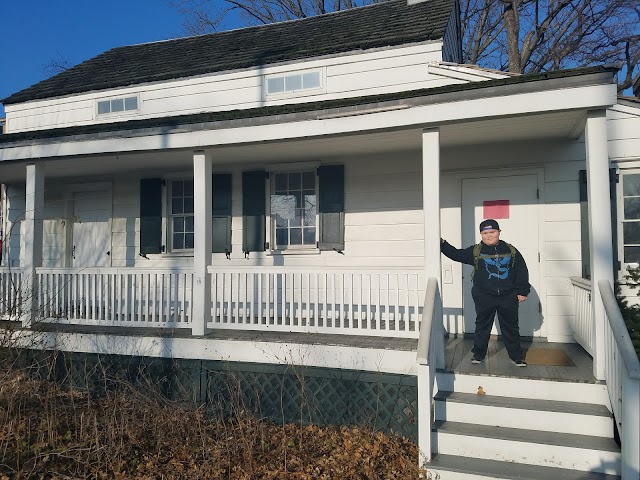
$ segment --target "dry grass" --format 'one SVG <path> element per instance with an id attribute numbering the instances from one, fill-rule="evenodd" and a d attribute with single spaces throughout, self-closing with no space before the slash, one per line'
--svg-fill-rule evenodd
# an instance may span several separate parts
<path id="1" fill-rule="evenodd" d="M 0 479 L 68 479 L 72 478 L 111 479 L 414 479 L 422 477 L 416 465 L 418 456 L 416 445 L 404 439 L 357 427 L 322 427 L 303 425 L 275 425 L 242 413 L 223 420 L 209 418 L 204 409 L 168 401 L 159 395 L 145 394 L 126 384 L 97 399 L 85 392 L 65 389 L 54 383 L 33 378 L 25 371 L 5 365 L 0 372 Z"/>

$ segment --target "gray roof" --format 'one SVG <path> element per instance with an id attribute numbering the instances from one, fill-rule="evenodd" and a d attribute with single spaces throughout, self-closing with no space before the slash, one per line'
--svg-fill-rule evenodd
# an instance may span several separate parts
<path id="1" fill-rule="evenodd" d="M 454 7 L 454 0 L 428 0 L 408 6 L 407 0 L 392 0 L 382 3 L 304 19 L 240 29 L 205 35 L 115 48 L 52 77 L 1 100 L 5 105 L 90 91 L 94 91 L 231 70 L 340 53 L 441 39 Z"/>

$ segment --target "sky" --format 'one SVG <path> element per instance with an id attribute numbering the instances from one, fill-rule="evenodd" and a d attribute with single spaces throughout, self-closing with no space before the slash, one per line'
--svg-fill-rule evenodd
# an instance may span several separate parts
<path id="1" fill-rule="evenodd" d="M 169 39 L 184 36 L 183 18 L 178 11 L 170 7 L 166 0 L 0 0 L 0 100 L 51 76 L 44 67 L 54 61 L 64 59 L 73 66 L 115 47 Z M 0 105 L 0 118 L 4 117 L 4 108 Z"/>

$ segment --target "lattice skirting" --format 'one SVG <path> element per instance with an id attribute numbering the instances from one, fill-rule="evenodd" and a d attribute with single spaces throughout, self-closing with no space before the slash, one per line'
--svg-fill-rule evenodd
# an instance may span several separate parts
<path id="1" fill-rule="evenodd" d="M 241 410 L 277 423 L 299 423 L 325 425 L 359 425 L 404 436 L 413 441 L 417 441 L 417 380 L 415 376 L 301 366 L 157 358 L 40 351 L 21 351 L 20 361 L 44 378 L 54 379 L 66 385 L 88 390 L 97 395 L 115 390 L 124 381 L 150 393 L 159 394 L 173 400 L 190 401 L 206 405 L 211 414 L 217 416 L 233 415 Z"/>

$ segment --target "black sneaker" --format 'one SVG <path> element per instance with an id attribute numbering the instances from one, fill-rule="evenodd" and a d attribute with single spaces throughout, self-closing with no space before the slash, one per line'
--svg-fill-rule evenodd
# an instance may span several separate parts
<path id="1" fill-rule="evenodd" d="M 471 361 L 472 364 L 479 364 L 483 361 L 483 357 L 476 356 L 474 355 Z"/>
<path id="2" fill-rule="evenodd" d="M 525 360 L 523 359 L 511 359 L 511 361 L 515 366 L 520 367 L 527 367 L 527 364 Z"/>

